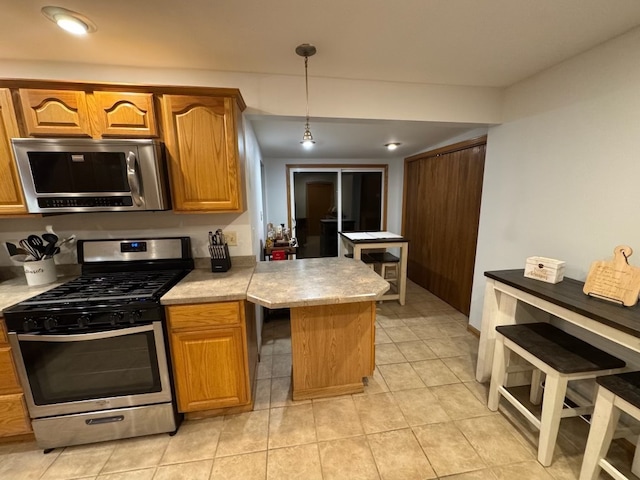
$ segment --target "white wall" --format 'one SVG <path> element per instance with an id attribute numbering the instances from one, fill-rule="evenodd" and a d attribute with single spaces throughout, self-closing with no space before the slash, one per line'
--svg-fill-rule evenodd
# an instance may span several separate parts
<path id="1" fill-rule="evenodd" d="M 640 47 L 640 28 L 626 34 L 507 89 L 505 108 L 506 123 L 489 129 L 477 254 L 472 299 L 471 324 L 479 329 L 484 289 L 484 271 L 511 268 L 523 268 L 526 257 L 539 254 L 567 261 L 566 276 L 584 281 L 592 261 L 612 257 L 615 245 L 627 244 L 639 251 L 630 264 L 640 265 L 640 222 L 637 217 L 640 204 L 640 160 L 637 153 L 640 134 L 640 63 L 637 58 Z"/>
<path id="2" fill-rule="evenodd" d="M 109 213 L 83 213 L 42 217 L 0 218 L 0 242 L 15 242 L 31 233 L 44 234 L 46 225 L 52 225 L 55 231 L 62 236 L 76 234 L 79 239 L 114 238 L 130 238 L 150 236 L 191 236 L 193 257 L 208 257 L 207 244 L 207 232 L 219 228 L 237 231 L 239 242 L 238 247 L 230 247 L 230 255 L 235 256 L 252 255 L 250 216 L 248 212 L 240 214 L 217 214 L 189 215 L 175 214 L 171 212 L 113 212 Z M 75 251 L 56 256 L 56 263 L 76 263 Z M 0 266 L 12 265 L 5 248 L 0 249 Z"/>
<path id="3" fill-rule="evenodd" d="M 312 77 L 310 81 L 313 85 L 313 109 L 314 117 L 425 121 L 491 124 L 499 123 L 501 114 L 502 88 L 435 85 L 361 80 L 349 80 Z M 300 76 L 288 75 L 273 75 L 181 69 L 160 69 L 61 63 L 0 60 L 0 78 L 23 78 L 144 84 L 205 86 L 239 88 L 248 107 L 245 113 L 290 116 L 300 116 L 300 106 L 305 104 L 305 90 L 301 87 Z"/>
<path id="4" fill-rule="evenodd" d="M 244 116 L 243 120 L 244 134 L 244 142 L 242 146 L 244 148 L 246 161 L 244 171 L 246 188 L 247 214 L 250 224 L 252 254 L 258 262 L 261 257 L 261 250 L 264 240 L 264 233 L 261 227 L 263 214 L 262 198 L 263 194 L 262 189 L 261 169 L 262 155 L 250 122 Z M 263 309 L 260 305 L 254 304 L 257 339 L 257 347 L 259 353 L 262 345 L 262 327 L 264 320 Z"/>
<path id="5" fill-rule="evenodd" d="M 303 159 L 264 159 L 268 210 L 267 215 L 268 221 L 275 224 L 283 223 L 288 224 L 287 211 L 287 198 L 286 165 L 303 165 L 307 164 L 320 165 L 345 165 L 349 164 L 358 165 L 369 164 L 382 165 L 389 164 L 388 174 L 387 231 L 400 233 L 401 225 L 404 162 L 403 158 L 379 159 L 339 159 L 311 160 Z"/>
<path id="6" fill-rule="evenodd" d="M 261 171 L 262 154 L 250 122 L 244 116 L 243 120 L 245 135 L 245 147 L 246 161 L 245 170 L 247 202 L 247 212 L 249 216 L 251 232 L 252 248 L 252 252 L 256 259 L 260 260 L 262 242 L 264 242 L 265 235 L 261 227 L 262 223 L 262 219 L 264 215 L 262 201 L 263 194 L 262 190 Z"/>
<path id="7" fill-rule="evenodd" d="M 318 117 L 460 122 L 465 123 L 498 123 L 501 110 L 501 88 L 464 87 L 317 78 L 311 77 L 314 83 L 314 116 Z M 249 210 L 241 215 L 180 215 L 169 212 L 135 213 L 76 214 L 44 218 L 0 218 L 0 242 L 16 241 L 30 233 L 44 232 L 45 225 L 51 224 L 61 233 L 75 233 L 81 238 L 157 235 L 191 235 L 195 256 L 206 256 L 207 231 L 226 227 L 237 232 L 240 245 L 231 248 L 232 256 L 255 255 L 263 229 L 260 225 L 258 204 L 260 170 L 250 161 L 246 168 Z M 158 69 L 47 62 L 6 61 L 0 61 L 0 78 L 46 79 L 85 82 L 110 82 L 140 84 L 182 85 L 239 88 L 248 106 L 246 113 L 293 116 L 299 115 L 300 104 L 304 104 L 304 90 L 299 88 L 300 76 L 266 75 L 216 71 Z M 388 224 L 390 230 L 400 231 L 402 175 L 402 160 L 398 158 L 398 168 L 390 171 L 389 207 Z M 267 218 L 276 223 L 286 223 L 286 184 L 283 172 L 278 179 L 267 183 L 273 197 Z M 259 149 L 248 122 L 244 122 L 248 133 L 246 148 L 249 155 L 259 156 Z M 0 247 L 0 265 L 11 265 L 5 249 Z M 74 255 L 59 256 L 58 260 L 67 263 L 75 261 Z M 345 162 L 340 159 L 332 159 L 331 163 Z M 269 161 L 265 161 L 265 169 L 269 172 Z M 271 177 L 279 176 L 271 170 Z"/>

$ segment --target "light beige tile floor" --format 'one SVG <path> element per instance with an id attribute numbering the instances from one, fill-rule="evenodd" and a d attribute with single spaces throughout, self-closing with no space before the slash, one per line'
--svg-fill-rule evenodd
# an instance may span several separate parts
<path id="1" fill-rule="evenodd" d="M 588 427 L 581 419 L 564 419 L 552 467 L 544 468 L 536 460 L 537 432 L 507 406 L 497 414 L 486 409 L 487 386 L 474 382 L 478 339 L 466 330 L 467 318 L 431 294 L 409 281 L 406 306 L 391 301 L 378 305 L 376 340 L 377 367 L 363 394 L 349 395 L 328 399 L 294 402 L 291 398 L 291 345 L 288 319 L 274 319 L 265 325 L 254 412 L 183 423 L 176 436 L 160 435 L 60 449 L 46 455 L 32 442 L 0 444 L 0 480 L 65 480 L 76 479 L 109 480 L 354 480 L 358 479 L 417 480 L 444 478 L 451 480 L 569 480 L 578 478 Z M 631 464 L 631 453 L 615 444 L 611 449 L 618 462 Z"/>

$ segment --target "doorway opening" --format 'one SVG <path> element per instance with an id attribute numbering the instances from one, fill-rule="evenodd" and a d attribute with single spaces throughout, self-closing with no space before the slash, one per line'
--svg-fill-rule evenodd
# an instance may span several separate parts
<path id="1" fill-rule="evenodd" d="M 386 201 L 388 165 L 336 166 L 299 166 L 287 165 L 289 225 L 298 242 L 297 258 L 334 257 L 338 255 L 339 247 L 338 232 L 359 231 L 378 231 L 386 229 Z"/>

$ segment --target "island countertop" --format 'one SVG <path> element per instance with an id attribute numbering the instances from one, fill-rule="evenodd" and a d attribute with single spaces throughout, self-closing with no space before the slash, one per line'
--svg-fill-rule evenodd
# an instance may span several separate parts
<path id="1" fill-rule="evenodd" d="M 268 308 L 277 308 L 337 304 L 371 301 L 375 300 L 389 289 L 389 283 L 364 264 L 350 259 L 336 258 L 299 259 L 294 261 L 283 261 L 261 262 L 257 264 L 247 291 L 247 300 Z"/>
<path id="2" fill-rule="evenodd" d="M 233 266 L 228 272 L 214 273 L 210 269 L 198 268 L 193 270 L 166 294 L 162 296 L 160 301 L 162 305 L 172 305 L 245 300 L 247 296 L 247 290 L 254 271 L 254 266 Z"/>

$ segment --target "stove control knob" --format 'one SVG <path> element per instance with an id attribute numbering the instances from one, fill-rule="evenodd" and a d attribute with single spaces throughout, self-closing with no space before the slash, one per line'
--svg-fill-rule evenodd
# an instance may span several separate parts
<path id="1" fill-rule="evenodd" d="M 77 320 L 77 326 L 81 328 L 83 328 L 87 327 L 90 322 L 90 318 L 89 315 L 81 315 Z"/>
<path id="2" fill-rule="evenodd" d="M 124 316 L 122 312 L 114 312 L 109 315 L 110 324 L 114 326 L 121 320 L 122 320 L 123 316 Z"/>
<path id="3" fill-rule="evenodd" d="M 31 318 L 28 318 L 23 321 L 23 325 L 22 325 L 24 332 L 29 332 L 36 329 L 37 327 L 37 323 L 35 319 Z"/>
<path id="4" fill-rule="evenodd" d="M 55 329 L 58 325 L 58 320 L 54 317 L 48 317 L 46 318 L 45 318 L 43 323 L 45 330 L 51 330 Z"/>
<path id="5" fill-rule="evenodd" d="M 131 311 L 129 315 L 129 323 L 133 324 L 138 322 L 141 320 L 142 316 L 142 312 L 140 311 Z"/>

